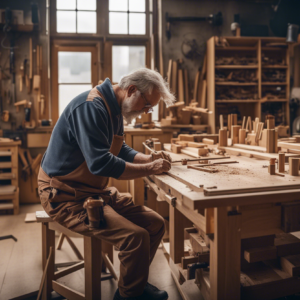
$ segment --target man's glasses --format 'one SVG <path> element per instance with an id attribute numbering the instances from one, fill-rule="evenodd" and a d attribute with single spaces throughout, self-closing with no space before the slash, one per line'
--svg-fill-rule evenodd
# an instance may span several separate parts
<path id="1" fill-rule="evenodd" d="M 151 113 L 153 112 L 153 108 L 152 106 L 147 100 L 143 93 L 141 93 L 141 95 L 146 104 L 145 105 L 143 108 L 143 109 L 147 108 L 148 109 L 147 113 Z"/>

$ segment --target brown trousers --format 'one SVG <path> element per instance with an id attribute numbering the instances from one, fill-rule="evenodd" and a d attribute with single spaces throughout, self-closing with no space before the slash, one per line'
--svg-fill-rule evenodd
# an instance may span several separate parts
<path id="1" fill-rule="evenodd" d="M 74 231 L 85 235 L 94 236 L 106 242 L 113 244 L 121 251 L 119 252 L 120 266 L 119 291 L 122 297 L 133 297 L 141 295 L 148 280 L 149 268 L 165 231 L 164 224 L 164 220 L 159 214 L 144 206 L 135 206 L 128 194 L 119 193 L 115 188 L 109 188 L 112 193 L 107 199 L 103 195 L 105 202 L 110 204 L 104 206 L 104 217 L 107 224 L 101 228 L 94 230 L 90 230 L 86 224 L 86 215 L 82 207 L 82 202 L 75 202 L 71 206 L 70 202 L 61 204 L 53 210 L 49 201 L 49 190 L 40 190 L 40 196 L 43 207 L 53 219 L 62 225 Z M 56 220 L 57 215 L 61 216 Z"/>

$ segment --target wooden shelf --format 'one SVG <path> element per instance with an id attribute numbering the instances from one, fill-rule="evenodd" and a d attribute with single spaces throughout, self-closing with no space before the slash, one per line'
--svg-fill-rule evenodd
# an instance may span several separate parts
<path id="1" fill-rule="evenodd" d="M 11 151 L 0 151 L 0 157 L 4 157 L 11 156 L 12 155 Z"/>
<path id="2" fill-rule="evenodd" d="M 34 29 L 34 24 L 17 24 L 15 25 L 11 25 L 11 31 L 18 32 L 32 32 Z M 3 29 L 4 25 L 5 24 L 0 24 L 0 28 Z"/>
<path id="3" fill-rule="evenodd" d="M 219 103 L 257 103 L 260 101 L 258 100 L 237 100 L 233 99 L 235 100 L 217 100 L 214 102 Z"/>
<path id="4" fill-rule="evenodd" d="M 7 168 L 11 168 L 12 167 L 12 163 L 10 162 L 0 162 L 0 168 L 6 169 Z"/>
<path id="5" fill-rule="evenodd" d="M 258 69 L 258 65 L 217 65 L 216 64 L 215 69 Z"/>
<path id="6" fill-rule="evenodd" d="M 286 65 L 262 65 L 262 69 L 286 69 L 289 67 Z"/>
<path id="7" fill-rule="evenodd" d="M 218 51 L 218 50 L 225 51 L 250 51 L 248 50 L 253 51 L 257 51 L 257 47 L 251 47 L 235 46 L 230 46 L 228 47 L 216 47 L 215 50 Z"/>
<path id="8" fill-rule="evenodd" d="M 285 82 L 262 82 L 262 85 L 265 86 L 269 85 L 270 86 L 286 85 L 288 84 Z"/>
<path id="9" fill-rule="evenodd" d="M 13 203 L 0 203 L 0 210 L 3 210 L 14 209 L 14 207 Z"/>
<path id="10" fill-rule="evenodd" d="M 280 51 L 287 50 L 287 48 L 283 47 L 262 47 L 262 51 Z"/>
<path id="11" fill-rule="evenodd" d="M 16 175 L 13 173 L 0 173 L 0 180 L 7 180 L 16 178 Z"/>
<path id="12" fill-rule="evenodd" d="M 288 99 L 268 99 L 267 101 L 263 101 L 262 103 L 269 102 L 288 102 Z"/>
<path id="13" fill-rule="evenodd" d="M 218 85 L 226 85 L 241 86 L 256 86 L 259 84 L 256 82 L 219 82 L 217 80 L 215 84 Z"/>

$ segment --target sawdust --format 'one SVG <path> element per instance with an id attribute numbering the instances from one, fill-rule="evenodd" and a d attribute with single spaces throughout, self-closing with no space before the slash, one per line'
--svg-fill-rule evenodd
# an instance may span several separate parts
<path id="1" fill-rule="evenodd" d="M 254 176 L 255 174 L 251 171 L 248 169 L 240 169 L 234 168 L 230 166 L 222 165 L 217 165 L 213 166 L 208 166 L 205 168 L 215 169 L 219 171 L 215 174 L 227 176 L 228 175 L 239 175 Z"/>

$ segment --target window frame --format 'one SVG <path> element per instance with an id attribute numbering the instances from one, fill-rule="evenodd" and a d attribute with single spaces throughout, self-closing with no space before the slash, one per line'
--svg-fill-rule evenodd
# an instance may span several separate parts
<path id="1" fill-rule="evenodd" d="M 52 109 L 52 118 L 54 126 L 59 117 L 59 94 L 58 71 L 58 51 L 75 52 L 92 52 L 91 65 L 91 73 L 92 85 L 93 87 L 97 85 L 99 76 L 98 64 L 98 57 L 97 53 L 99 52 L 98 45 L 87 45 L 83 44 L 81 45 L 67 44 L 53 43 L 52 48 L 51 54 L 52 76 L 52 99 L 51 103 Z"/>

